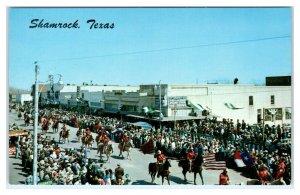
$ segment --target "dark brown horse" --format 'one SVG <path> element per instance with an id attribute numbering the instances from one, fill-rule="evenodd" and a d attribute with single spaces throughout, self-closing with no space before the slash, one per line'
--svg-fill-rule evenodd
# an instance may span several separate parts
<path id="1" fill-rule="evenodd" d="M 58 132 L 59 125 L 59 121 L 57 120 L 55 121 L 54 121 L 52 126 L 53 132 L 54 133 Z"/>
<path id="2" fill-rule="evenodd" d="M 169 168 L 171 167 L 171 163 L 170 163 L 169 159 L 166 159 L 164 163 L 162 165 L 154 162 L 153 163 L 149 163 L 148 167 L 149 173 L 151 177 L 151 183 L 154 183 L 155 177 L 157 174 L 157 177 L 162 176 L 162 186 L 164 183 L 164 178 L 166 178 L 168 182 L 169 186 L 170 184 L 169 175 L 170 173 Z"/>
<path id="3" fill-rule="evenodd" d="M 193 161 L 192 166 L 192 170 L 194 174 L 194 185 L 197 185 L 196 180 L 196 179 L 198 172 L 201 179 L 202 183 L 203 186 L 204 184 L 202 172 L 203 170 L 203 161 L 204 163 L 202 155 L 197 155 L 196 159 Z"/>
<path id="4" fill-rule="evenodd" d="M 192 171 L 194 174 L 194 185 L 198 184 L 196 182 L 197 173 L 198 175 L 198 172 L 202 181 L 202 185 L 204 185 L 204 182 L 202 173 L 203 167 L 202 169 L 203 161 L 203 157 L 201 155 L 197 155 L 196 159 L 192 161 Z M 184 180 L 187 181 L 186 176 L 186 174 L 189 170 L 190 164 L 189 166 L 189 161 L 186 159 L 180 159 L 178 165 L 180 167 L 182 167 L 182 172 L 184 176 Z"/>

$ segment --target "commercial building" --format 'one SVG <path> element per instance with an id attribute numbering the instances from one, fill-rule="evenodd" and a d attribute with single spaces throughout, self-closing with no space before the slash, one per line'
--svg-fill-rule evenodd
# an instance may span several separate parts
<path id="1" fill-rule="evenodd" d="M 192 119 L 196 117 L 211 116 L 222 118 L 237 120 L 243 120 L 247 123 L 251 124 L 255 124 L 260 122 L 273 125 L 282 124 L 291 124 L 292 104 L 292 88 L 290 84 L 290 77 L 284 77 L 284 84 L 280 84 L 280 79 L 267 77 L 268 85 L 248 85 L 233 83 L 235 84 L 203 84 L 199 85 L 183 84 L 154 84 L 135 86 L 113 86 L 105 85 L 101 86 L 85 85 L 64 85 L 60 91 L 54 93 L 58 100 L 61 106 L 76 108 L 80 107 L 87 108 L 92 112 L 100 111 L 104 113 L 112 113 L 124 116 L 129 115 L 138 117 L 153 118 L 161 121 L 181 119 Z M 47 92 L 41 95 L 47 99 Z M 277 86 L 272 86 L 273 82 Z"/>

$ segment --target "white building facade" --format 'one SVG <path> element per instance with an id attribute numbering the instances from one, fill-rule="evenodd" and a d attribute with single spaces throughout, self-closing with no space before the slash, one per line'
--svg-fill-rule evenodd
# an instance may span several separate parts
<path id="1" fill-rule="evenodd" d="M 27 102 L 30 103 L 28 102 L 32 103 L 33 99 L 34 98 L 30 95 L 32 94 L 17 94 L 16 97 L 16 103 L 23 105 L 25 105 L 23 104 Z"/>
<path id="2" fill-rule="evenodd" d="M 149 84 L 151 85 L 129 86 L 119 86 L 65 85 L 59 92 L 59 101 L 61 105 L 72 107 L 84 106 L 89 107 L 90 111 L 101 110 L 105 112 L 140 115 L 144 106 L 159 111 L 166 117 L 179 116 L 187 116 L 207 114 L 218 117 L 219 119 L 223 118 L 244 121 L 250 124 L 255 124 L 259 122 L 272 125 L 283 124 L 291 124 L 292 114 L 292 86 L 263 86 L 232 84 L 209 84 L 201 85 L 179 84 L 159 84 L 161 85 Z"/>
<path id="3" fill-rule="evenodd" d="M 149 104 L 158 110 L 160 106 L 164 116 L 187 116 L 191 114 L 192 108 L 195 112 L 198 108 L 199 111 L 207 110 L 212 116 L 216 116 L 220 118 L 232 119 L 236 121 L 237 119 L 242 120 L 250 124 L 255 124 L 262 119 L 265 124 L 291 124 L 292 98 L 291 86 L 265 86 L 243 85 L 236 85 L 230 84 L 226 85 L 220 84 L 194 85 L 175 85 L 170 84 L 166 85 L 161 85 L 161 91 L 154 85 L 147 85 L 141 86 L 141 92 L 148 92 L 148 96 L 153 96 L 154 101 Z M 159 107 L 159 96 L 161 96 L 161 104 Z M 188 106 L 186 101 L 195 106 Z"/>

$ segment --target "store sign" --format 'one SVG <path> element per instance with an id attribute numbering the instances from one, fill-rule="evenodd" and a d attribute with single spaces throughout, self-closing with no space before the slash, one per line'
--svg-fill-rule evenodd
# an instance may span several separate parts
<path id="1" fill-rule="evenodd" d="M 168 103 L 171 108 L 174 108 L 175 104 L 177 108 L 182 108 L 186 107 L 186 103 L 187 97 L 185 96 L 172 96 L 168 98 Z"/>

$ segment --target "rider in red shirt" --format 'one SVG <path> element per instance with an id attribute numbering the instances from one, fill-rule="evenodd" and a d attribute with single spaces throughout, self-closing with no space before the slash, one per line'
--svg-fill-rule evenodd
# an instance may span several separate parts
<path id="1" fill-rule="evenodd" d="M 187 159 L 189 162 L 189 172 L 191 172 L 192 162 L 193 159 L 195 159 L 195 154 L 192 148 L 191 148 L 188 150 Z"/>
<path id="2" fill-rule="evenodd" d="M 157 160 L 157 164 L 158 172 L 157 176 L 158 178 L 161 174 L 163 165 L 165 159 L 165 155 L 159 150 L 158 150 L 156 155 L 155 156 Z"/>
<path id="3" fill-rule="evenodd" d="M 159 149 L 156 156 L 157 162 L 159 164 L 163 164 L 163 163 L 165 159 L 164 153 L 163 155 Z"/>
<path id="4" fill-rule="evenodd" d="M 105 133 L 102 138 L 102 140 L 101 140 L 104 145 L 107 145 L 110 140 Z"/>
<path id="5" fill-rule="evenodd" d="M 122 136 L 122 140 L 123 152 L 125 150 L 125 146 L 128 141 L 129 141 L 129 136 L 127 136 L 127 133 L 124 133 L 123 138 Z"/>

